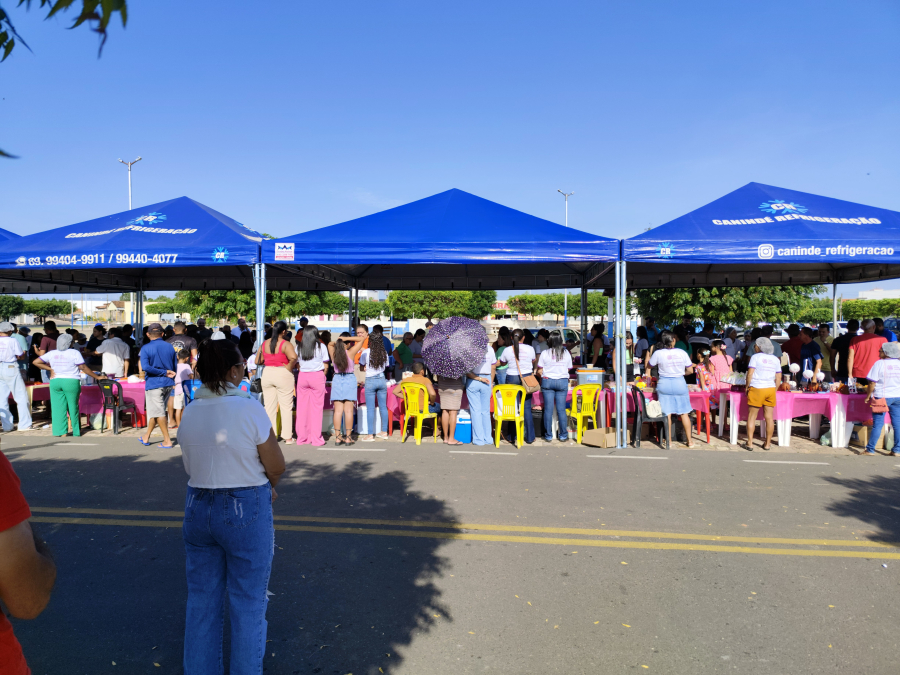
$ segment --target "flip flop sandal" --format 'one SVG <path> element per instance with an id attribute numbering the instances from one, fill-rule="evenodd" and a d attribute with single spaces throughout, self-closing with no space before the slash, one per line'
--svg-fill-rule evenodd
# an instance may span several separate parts
<path id="1" fill-rule="evenodd" d="M 137 439 L 142 445 L 147 446 L 149 446 L 153 444 L 149 442 L 144 442 L 144 441 L 141 436 Z"/>
<path id="2" fill-rule="evenodd" d="M 174 443 L 168 446 L 160 444 L 156 447 L 163 449 L 171 449 L 175 447 Z"/>

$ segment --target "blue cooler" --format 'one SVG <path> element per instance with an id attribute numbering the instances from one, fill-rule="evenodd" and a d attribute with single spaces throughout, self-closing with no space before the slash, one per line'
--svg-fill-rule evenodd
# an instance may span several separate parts
<path id="1" fill-rule="evenodd" d="M 467 410 L 464 409 L 459 411 L 455 428 L 454 439 L 462 443 L 468 444 L 472 443 L 472 433 L 471 418 Z"/>

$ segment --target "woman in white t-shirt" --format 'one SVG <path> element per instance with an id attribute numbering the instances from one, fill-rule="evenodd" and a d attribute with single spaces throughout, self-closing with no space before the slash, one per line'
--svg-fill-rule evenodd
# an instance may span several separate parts
<path id="1" fill-rule="evenodd" d="M 365 398 L 367 409 L 367 426 L 369 435 L 361 440 L 365 442 L 375 441 L 376 437 L 382 439 L 388 439 L 388 412 L 386 403 L 387 387 L 384 371 L 388 364 L 388 355 L 384 346 L 383 335 L 379 332 L 371 332 L 369 336 L 369 346 L 360 353 L 359 365 L 365 367 Z M 381 419 L 381 432 L 377 433 L 375 427 L 375 408 L 377 404 Z"/>
<path id="2" fill-rule="evenodd" d="M 284 458 L 264 408 L 248 393 L 237 389 L 244 375 L 244 359 L 236 344 L 228 340 L 201 342 L 196 370 L 203 385 L 196 390 L 194 401 L 185 408 L 178 436 L 188 481 L 183 529 L 188 590 L 184 646 L 184 673 L 215 672 L 222 660 L 224 607 L 231 607 L 231 672 L 261 672 L 266 632 L 267 591 L 274 548 L 273 500 L 277 497 L 274 487 L 285 469 Z"/>
<path id="3" fill-rule="evenodd" d="M 867 392 L 866 402 L 873 407 L 873 425 L 865 452 L 869 454 L 875 454 L 875 445 L 880 437 L 882 428 L 884 423 L 885 407 L 889 410 L 893 424 L 896 430 L 899 424 L 893 420 L 900 420 L 900 342 L 882 343 L 879 355 L 881 359 L 875 362 L 866 377 L 869 382 Z M 895 433 L 895 442 L 891 452 L 892 457 L 900 455 L 900 433 Z"/>
<path id="4" fill-rule="evenodd" d="M 466 390 L 472 426 L 472 444 L 477 445 L 488 445 L 492 443 L 491 434 L 491 424 L 490 401 L 493 380 L 496 370 L 497 360 L 493 349 L 489 343 L 486 348 L 484 358 L 480 366 L 467 374 Z"/>
<path id="5" fill-rule="evenodd" d="M 49 385 L 51 402 L 52 434 L 59 437 L 67 435 L 69 419 L 71 423 L 73 436 L 81 436 L 79 408 L 78 404 L 81 390 L 80 373 L 95 378 L 95 373 L 86 365 L 81 353 L 71 347 L 73 340 L 71 334 L 61 334 L 57 339 L 55 350 L 50 350 L 34 360 L 33 365 L 42 370 L 49 371 L 50 377 Z"/>
<path id="6" fill-rule="evenodd" d="M 303 330 L 299 347 L 298 372 L 296 395 L 296 423 L 297 445 L 323 446 L 325 442 L 322 436 L 322 425 L 326 387 L 325 363 L 331 361 L 327 347 L 319 341 L 319 334 L 316 326 L 308 325 Z"/>
<path id="7" fill-rule="evenodd" d="M 541 374 L 541 387 L 543 402 L 543 414 L 544 440 L 550 443 L 553 439 L 552 430 L 553 411 L 555 407 L 557 417 L 560 441 L 568 442 L 568 423 L 566 407 L 569 378 L 569 371 L 573 366 L 571 354 L 565 347 L 561 332 L 555 329 L 550 334 L 547 342 L 548 346 L 540 355 L 538 359 L 537 367 Z"/>
<path id="8" fill-rule="evenodd" d="M 511 334 L 511 347 L 507 347 L 499 357 L 499 363 L 509 364 L 506 377 L 506 384 L 522 385 L 522 378 L 533 373 L 536 357 L 534 349 L 523 342 L 525 332 L 521 329 L 515 329 Z M 529 444 L 533 443 L 535 439 L 535 433 L 532 414 L 532 394 L 526 394 L 524 404 L 524 414 L 525 442 Z M 513 443 L 515 441 L 517 433 L 514 427 Z"/>
<path id="9" fill-rule="evenodd" d="M 692 433 L 689 415 L 691 411 L 690 397 L 684 375 L 693 372 L 693 364 L 686 352 L 675 347 L 677 339 L 676 335 L 665 330 L 661 336 L 662 348 L 654 351 L 649 360 L 649 366 L 658 368 L 657 395 L 662 409 L 669 419 L 668 425 L 671 431 L 671 414 L 680 415 L 687 440 L 687 448 L 693 448 Z"/>
<path id="10" fill-rule="evenodd" d="M 757 337 L 753 343 L 753 353 L 749 358 L 746 382 L 748 410 L 747 427 L 747 440 L 746 449 L 752 450 L 757 417 L 762 407 L 767 428 L 767 432 L 763 450 L 769 450 L 774 434 L 774 418 L 773 414 L 776 403 L 777 382 L 781 374 L 781 362 L 774 354 L 774 347 L 770 339 L 763 337 Z"/>

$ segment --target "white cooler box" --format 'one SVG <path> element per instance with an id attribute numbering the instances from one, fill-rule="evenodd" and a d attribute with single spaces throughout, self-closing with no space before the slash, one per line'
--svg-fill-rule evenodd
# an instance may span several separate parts
<path id="1" fill-rule="evenodd" d="M 380 414 L 380 410 L 376 405 L 375 412 L 375 432 L 369 431 L 367 421 L 367 405 L 363 404 L 357 407 L 357 423 L 356 427 L 359 435 L 369 435 L 373 433 L 382 433 L 381 419 Z"/>

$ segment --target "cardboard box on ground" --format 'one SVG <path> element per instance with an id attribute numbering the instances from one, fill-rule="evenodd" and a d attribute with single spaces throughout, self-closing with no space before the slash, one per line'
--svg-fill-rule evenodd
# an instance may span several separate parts
<path id="1" fill-rule="evenodd" d="M 851 438 L 850 445 L 857 447 L 865 447 L 868 443 L 872 430 L 872 426 L 860 425 L 855 425 L 854 430 L 857 434 L 858 440 Z M 889 425 L 884 425 L 879 438 L 875 444 L 875 449 L 891 449 L 894 441 L 894 429 Z"/>

